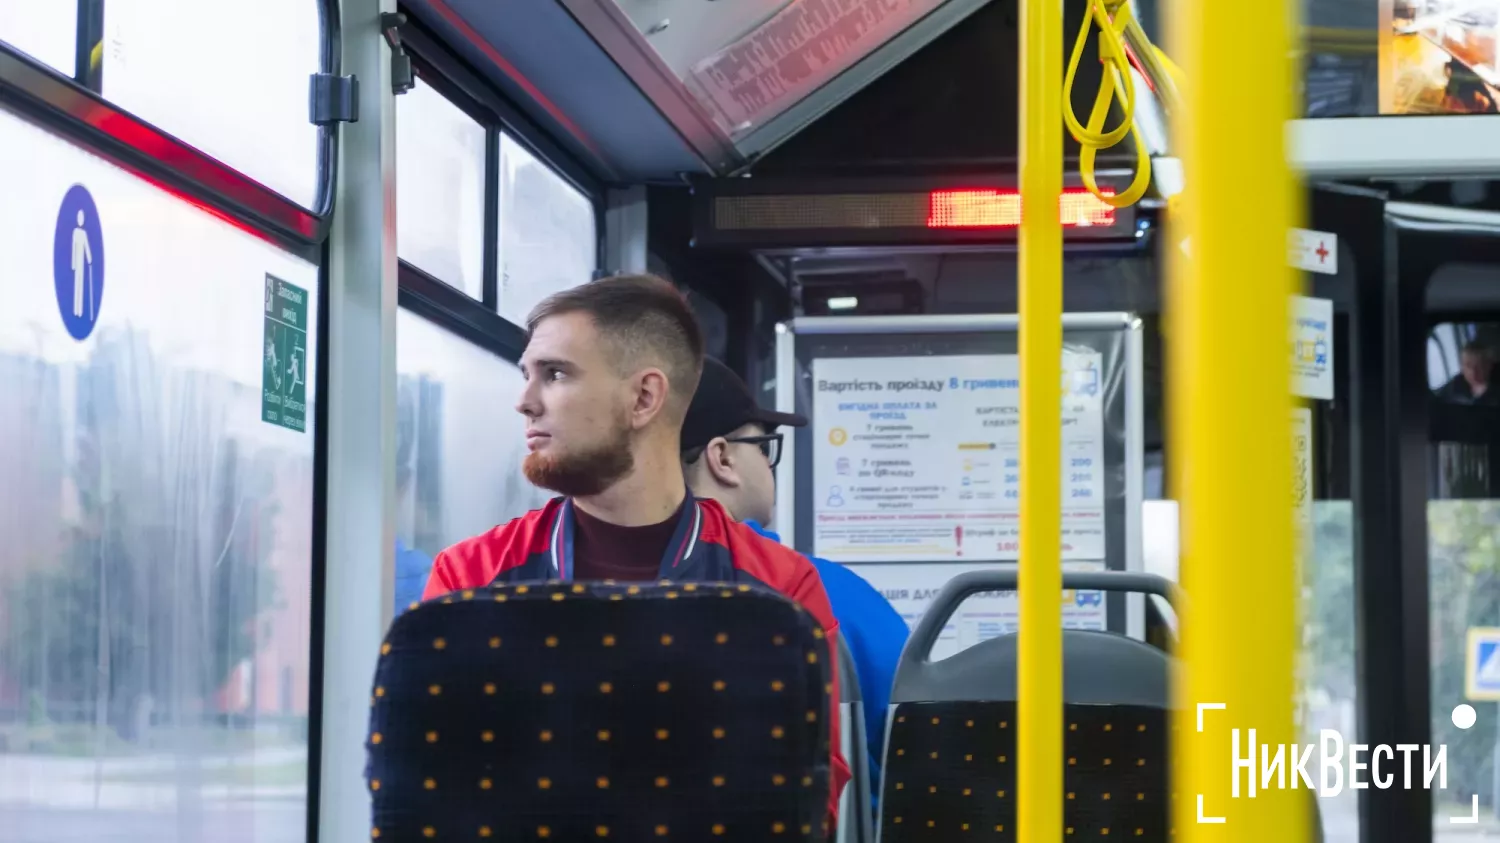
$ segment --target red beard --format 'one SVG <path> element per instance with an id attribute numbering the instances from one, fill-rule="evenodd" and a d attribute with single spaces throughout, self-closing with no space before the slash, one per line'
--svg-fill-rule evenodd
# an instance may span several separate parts
<path id="1" fill-rule="evenodd" d="M 523 474 L 533 485 L 571 497 L 590 497 L 606 491 L 633 469 L 634 461 L 628 428 L 621 428 L 612 439 L 596 447 L 583 451 L 553 455 L 537 452 L 528 453 L 523 462 Z"/>

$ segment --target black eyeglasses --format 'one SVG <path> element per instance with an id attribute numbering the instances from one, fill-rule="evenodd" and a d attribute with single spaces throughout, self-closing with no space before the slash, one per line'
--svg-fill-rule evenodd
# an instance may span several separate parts
<path id="1" fill-rule="evenodd" d="M 726 438 L 726 442 L 758 445 L 761 451 L 766 457 L 771 467 L 775 468 L 779 462 L 782 450 L 783 434 L 777 433 L 755 436 Z"/>

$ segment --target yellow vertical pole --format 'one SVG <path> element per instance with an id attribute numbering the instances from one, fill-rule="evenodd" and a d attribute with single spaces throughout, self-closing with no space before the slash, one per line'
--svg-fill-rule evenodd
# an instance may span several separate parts
<path id="1" fill-rule="evenodd" d="M 1018 782 L 1018 839 L 1043 843 L 1055 843 L 1062 840 L 1063 798 L 1063 766 L 1061 606 L 1061 397 L 1062 231 L 1060 215 L 1063 128 L 1062 107 L 1062 0 L 1021 0 L 1020 183 L 1023 213 L 1019 234 L 1020 481 Z"/>
<path id="2" fill-rule="evenodd" d="M 1295 97 L 1295 70 L 1291 56 L 1294 12 L 1290 0 L 1175 2 L 1174 53 L 1180 55 L 1186 82 L 1177 133 L 1186 183 L 1171 224 L 1186 227 L 1188 256 L 1177 256 L 1168 290 L 1171 454 L 1181 514 L 1181 579 L 1188 600 L 1181 618 L 1181 678 L 1175 686 L 1179 711 L 1172 747 L 1173 820 L 1179 840 L 1301 843 L 1312 819 L 1308 792 L 1259 788 L 1260 747 L 1294 743 L 1295 577 L 1287 308 L 1294 278 L 1288 264 L 1287 233 L 1295 217 L 1297 189 L 1284 140 Z M 1253 769 L 1235 768 L 1232 728 L 1240 729 L 1239 759 L 1256 756 Z M 1198 727 L 1200 703 L 1224 706 L 1202 711 L 1202 731 Z M 1232 798 L 1234 775 L 1239 774 L 1240 798 Z M 1256 796 L 1249 799 L 1250 775 L 1255 775 Z M 1252 727 L 1257 750 L 1246 750 Z"/>

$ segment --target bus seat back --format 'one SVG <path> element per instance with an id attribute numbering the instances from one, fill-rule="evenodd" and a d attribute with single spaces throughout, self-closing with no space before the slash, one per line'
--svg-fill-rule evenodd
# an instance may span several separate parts
<path id="1" fill-rule="evenodd" d="M 469 590 L 424 603 L 395 620 L 382 647 L 374 683 L 366 773 L 373 803 L 372 836 L 384 843 L 468 839 L 636 840 L 668 838 L 760 841 L 779 830 L 796 839 L 820 839 L 829 786 L 828 659 L 807 657 L 827 648 L 822 631 L 810 615 L 773 592 L 715 584 L 615 586 L 589 583 L 548 583 Z"/>
<path id="2" fill-rule="evenodd" d="M 990 840 L 1019 841 L 1016 834 L 1017 636 L 1007 635 L 980 643 L 940 662 L 926 664 L 918 682 L 910 672 L 895 688 L 882 794 L 881 843 L 950 840 L 957 834 L 982 831 Z M 1064 630 L 1064 748 L 1065 826 L 1084 839 L 1120 836 L 1133 840 L 1164 841 L 1169 837 L 1168 761 L 1168 657 L 1134 640 L 1107 633 Z"/>

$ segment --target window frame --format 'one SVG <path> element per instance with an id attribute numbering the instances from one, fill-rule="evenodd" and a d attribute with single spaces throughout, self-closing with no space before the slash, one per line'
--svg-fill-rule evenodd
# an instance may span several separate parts
<path id="1" fill-rule="evenodd" d="M 400 29 L 402 43 L 418 72 L 426 70 L 428 80 L 451 100 L 462 104 L 467 101 L 466 110 L 482 123 L 508 132 L 559 175 L 599 205 L 604 195 L 606 183 L 518 108 L 500 91 L 420 24 L 409 19 Z"/>
<path id="2" fill-rule="evenodd" d="M 329 215 L 323 218 L 101 98 L 96 94 L 0 44 L 0 107 L 5 107 L 61 137 L 81 145 L 123 169 L 160 186 L 184 200 L 222 216 L 242 228 L 302 258 L 317 262 L 331 221 L 331 193 Z M 329 172 L 333 167 L 330 148 Z"/>
<path id="3" fill-rule="evenodd" d="M 520 111 L 508 99 L 420 25 L 409 22 L 401 28 L 402 43 L 411 58 L 415 76 L 479 124 L 486 131 L 483 286 L 482 299 L 474 299 L 458 287 L 406 261 L 398 260 L 398 305 L 516 365 L 527 342 L 524 328 L 499 315 L 500 185 L 500 150 L 502 133 L 523 147 L 569 186 L 583 194 L 594 212 L 594 273 L 596 278 L 604 263 L 606 184 Z"/>
<path id="4" fill-rule="evenodd" d="M 0 42 L 0 104 L 56 134 L 79 144 L 137 176 L 162 186 L 182 199 L 225 216 L 235 224 L 306 260 L 317 262 L 331 225 L 337 163 L 337 127 L 319 127 L 317 150 L 317 191 L 313 209 L 308 209 L 102 97 L 102 68 L 91 66 L 92 45 L 101 44 L 104 0 L 79 0 L 76 66 L 71 78 Z M 321 27 L 320 72 L 339 74 L 341 33 L 337 0 L 318 0 Z"/>

